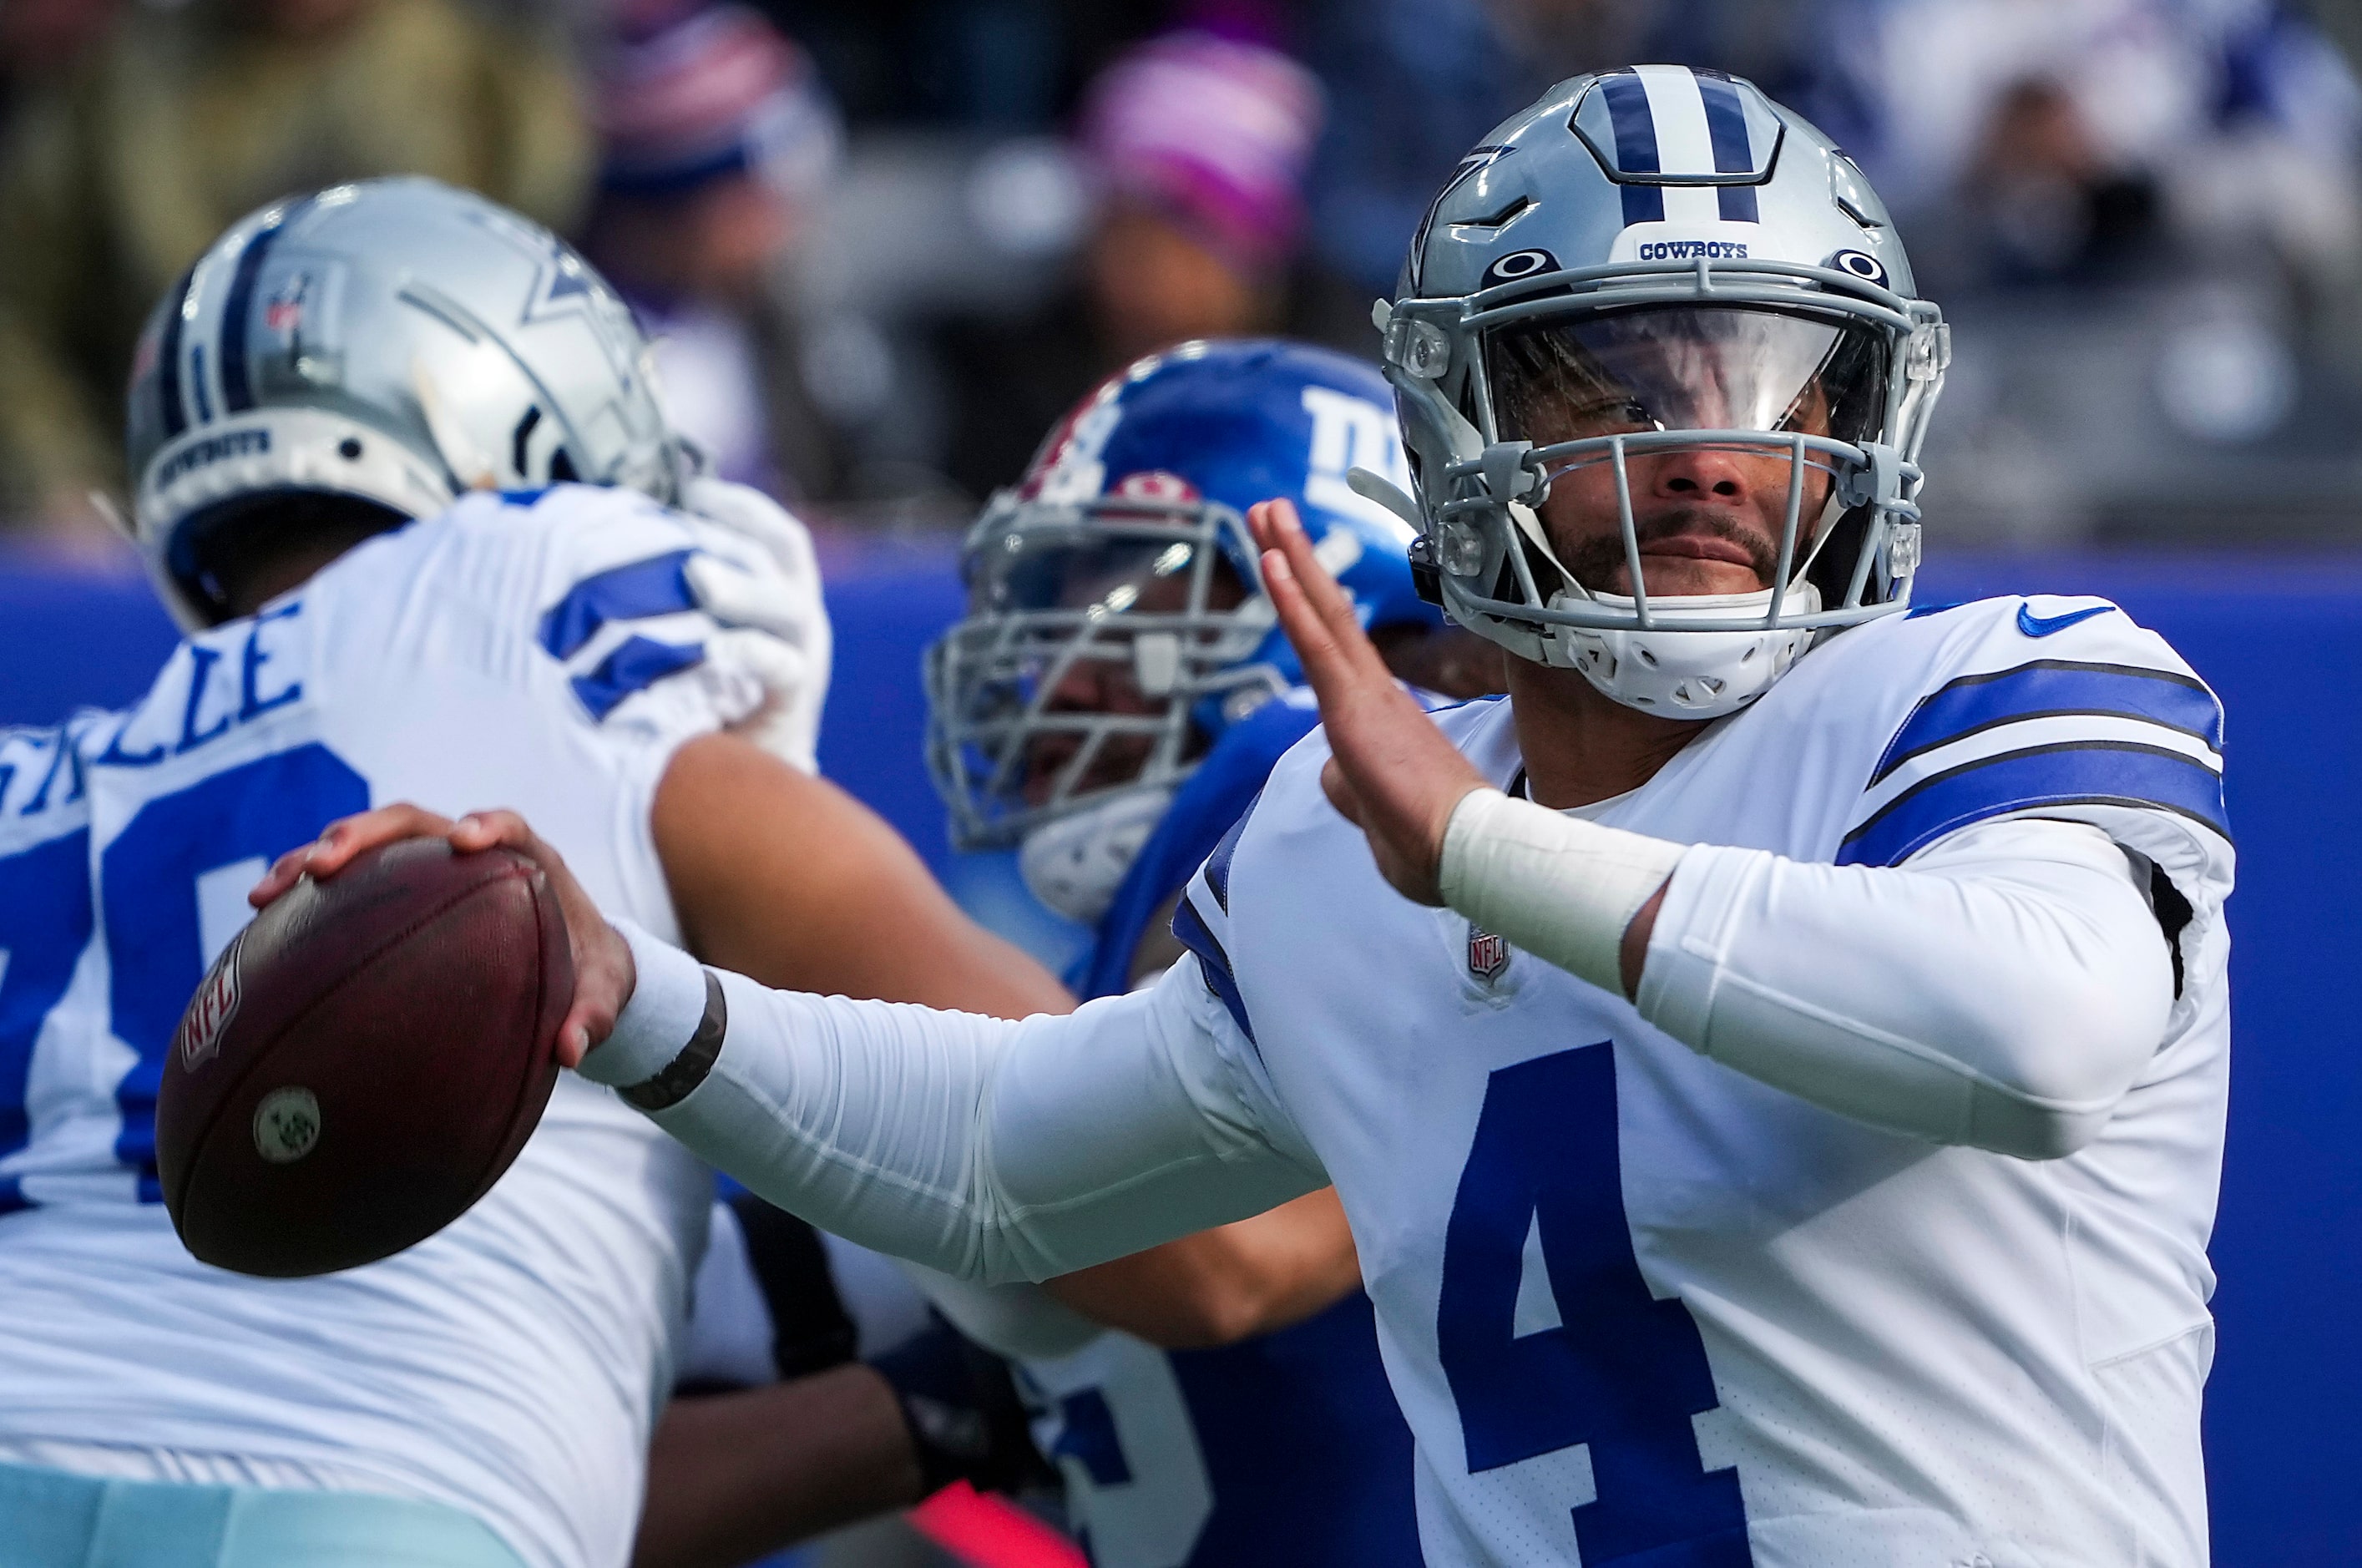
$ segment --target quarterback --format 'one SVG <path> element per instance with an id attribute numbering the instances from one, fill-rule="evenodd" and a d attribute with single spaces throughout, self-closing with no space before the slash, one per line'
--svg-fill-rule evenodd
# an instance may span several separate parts
<path id="1" fill-rule="evenodd" d="M 2215 699 L 2166 645 L 2104 601 L 2035 598 L 1906 608 L 1920 544 L 1917 452 L 1949 351 L 1876 195 L 1829 140 L 1741 81 L 1681 67 L 1639 67 L 1562 83 L 1470 155 L 1428 214 L 1382 326 L 1414 493 L 1356 477 L 1418 522 L 1413 559 L 1453 618 L 1509 651 L 1508 697 L 1427 716 L 1390 681 L 1287 506 L 1256 510 L 1264 580 L 1324 715 L 1190 882 L 1175 925 L 1193 952 L 1148 989 L 1021 1022 L 774 990 L 711 970 L 567 889 L 585 978 L 568 1035 L 592 1077 L 658 1088 L 657 1124 L 779 1203 L 863 1243 L 981 1278 L 1043 1278 L 1334 1184 L 1351 1225 L 1391 1383 L 1416 1440 L 1420 1542 L 1430 1563 L 2202 1564 L 2207 1556 L 2199 1431 L 2228 1041 L 2224 905 L 2232 879 Z M 276 867 L 267 894 L 377 838 L 430 829 L 554 857 L 513 814 L 440 822 L 391 809 Z"/>

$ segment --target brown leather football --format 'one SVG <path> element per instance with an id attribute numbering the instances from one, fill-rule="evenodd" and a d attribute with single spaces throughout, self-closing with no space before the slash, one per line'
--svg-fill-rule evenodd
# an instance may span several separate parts
<path id="1" fill-rule="evenodd" d="M 157 1155 L 166 1205 L 182 1242 L 199 1260 L 250 1275 L 283 1277 L 324 1274 L 379 1260 L 428 1237 L 464 1213 L 511 1165 L 537 1123 L 557 1080 L 556 1038 L 574 992 L 573 959 L 556 896 L 536 867 L 504 848 L 460 856 L 440 839 L 413 839 L 363 854 L 326 882 L 307 878 L 260 913 L 215 961 L 184 1014 L 164 1066 L 157 1110 Z"/>

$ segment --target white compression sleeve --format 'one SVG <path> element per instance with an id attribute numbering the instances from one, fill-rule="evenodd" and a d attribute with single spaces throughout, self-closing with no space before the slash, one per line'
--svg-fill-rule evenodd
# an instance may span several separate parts
<path id="1" fill-rule="evenodd" d="M 1239 1063 L 1194 965 L 1180 965 L 1153 988 L 1016 1022 L 910 1006 L 769 990 L 734 974 L 721 977 L 728 1020 L 718 1057 L 694 1090 L 651 1117 L 689 1147 L 767 1199 L 847 1240 L 956 1275 L 999 1281 L 1046 1278 L 1265 1209 L 1326 1183 L 1308 1153 L 1276 1149 L 1266 1131 L 1278 1118 Z M 675 1005 L 627 1015 L 585 1064 L 586 1076 L 635 1082 L 679 1050 L 690 1029 L 681 968 L 693 959 L 621 925 L 647 985 Z"/>
<path id="2" fill-rule="evenodd" d="M 1758 851 L 1694 845 L 1683 856 L 1657 918 L 1637 999 L 1641 1016 L 1707 1056 L 1827 1109 L 1892 1131 L 2031 1158 L 2061 1157 L 2089 1142 L 2162 1042 L 2174 994 L 2165 940 L 2122 851 L 2097 828 L 2070 822 L 2021 819 L 1982 823 L 1948 836 L 1899 868 L 1809 865 Z"/>
<path id="3" fill-rule="evenodd" d="M 1618 958 L 1623 935 L 1634 915 L 1669 878 L 1684 852 L 1682 845 L 1583 821 L 1489 789 L 1472 791 L 1459 801 L 1447 825 L 1438 880 L 1445 904 L 1484 929 L 1617 995 L 1623 994 Z"/>
<path id="4" fill-rule="evenodd" d="M 900 1265 L 912 1285 L 967 1338 L 1007 1358 L 1054 1359 L 1074 1353 L 1108 1331 L 1052 1297 L 1042 1286 L 1026 1282 L 989 1284 L 957 1277 L 907 1262 Z"/>

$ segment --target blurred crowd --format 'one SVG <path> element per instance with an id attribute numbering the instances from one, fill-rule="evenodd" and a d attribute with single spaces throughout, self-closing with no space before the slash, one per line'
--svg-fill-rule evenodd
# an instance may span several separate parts
<path id="1" fill-rule="evenodd" d="M 827 529 L 874 531 L 955 525 L 1019 470 L 1051 421 L 1098 376 L 1139 353 L 1198 335 L 1279 330 L 1370 353 L 1369 301 L 1385 292 L 1432 190 L 1486 129 L 1555 78 L 1637 58 L 1716 65 L 1750 76 L 1839 137 L 1871 172 L 1959 337 L 1953 391 L 1929 453 L 1931 514 L 1968 536 L 2014 539 L 2354 536 L 2362 523 L 2362 107 L 2354 7 L 2287 0 L 6 0 L 0 6 L 0 520 L 55 546 L 105 549 L 127 482 L 118 460 L 121 388 L 148 309 L 223 226 L 277 195 L 363 175 L 417 171 L 476 188 L 576 237 L 659 337 L 659 375 L 675 417 L 728 476 L 768 488 Z"/>

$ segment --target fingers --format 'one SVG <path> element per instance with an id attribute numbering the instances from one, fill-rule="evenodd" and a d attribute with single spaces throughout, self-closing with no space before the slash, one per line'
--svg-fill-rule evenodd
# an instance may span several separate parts
<path id="1" fill-rule="evenodd" d="M 1333 754 L 1323 765 L 1319 779 L 1323 792 L 1341 816 L 1357 827 L 1365 827 L 1358 799 L 1342 764 Z"/>
<path id="2" fill-rule="evenodd" d="M 454 825 L 446 818 L 405 803 L 378 808 L 331 823 L 315 842 L 283 855 L 248 894 L 249 902 L 260 909 L 284 894 L 304 875 L 318 878 L 333 876 L 358 855 L 384 845 L 413 837 L 447 835 Z"/>
<path id="3" fill-rule="evenodd" d="M 1320 586 L 1335 596 L 1342 593 L 1311 553 L 1288 502 L 1264 502 L 1251 510 L 1251 522 L 1259 543 L 1265 547 L 1261 560 L 1267 596 L 1326 713 L 1345 696 L 1356 678 L 1364 677 L 1332 620 L 1322 613 L 1311 591 Z M 1357 624 L 1343 635 L 1367 645 Z"/>
<path id="4" fill-rule="evenodd" d="M 558 1034 L 556 1049 L 558 1065 L 567 1069 L 578 1069 L 594 1043 L 594 1021 L 591 1011 L 584 1003 L 578 1001 L 569 1010 Z M 600 1030 L 597 1036 L 602 1039 L 606 1030 Z M 605 1027 L 612 1029 L 612 1019 Z"/>
<path id="5" fill-rule="evenodd" d="M 1366 643 L 1352 600 L 1320 559 L 1291 502 L 1277 499 L 1253 508 L 1250 519 L 1269 567 L 1269 555 L 1275 551 L 1285 561 L 1288 571 L 1305 600 L 1341 647 L 1358 656 Z M 1378 664 L 1374 648 L 1370 648 L 1367 663 Z"/>
<path id="6" fill-rule="evenodd" d="M 557 1051 L 561 1066 L 577 1068 L 585 1055 L 611 1033 L 636 986 L 636 969 L 628 944 L 590 908 L 589 924 L 579 924 L 570 908 L 567 924 L 576 957 L 576 996 L 558 1033 Z"/>

